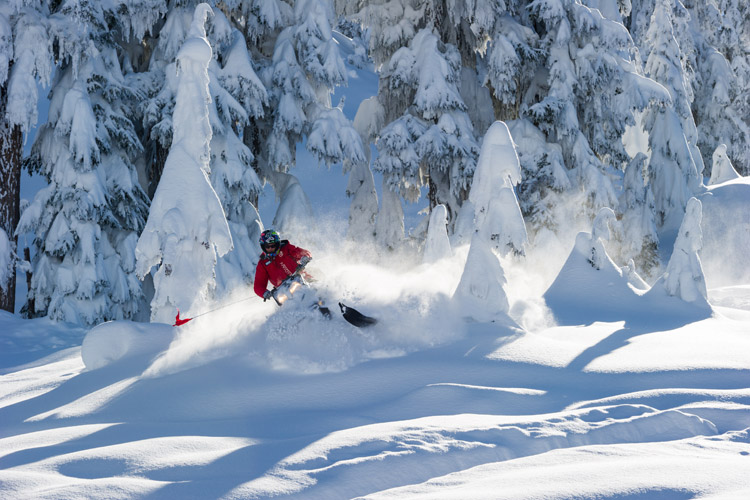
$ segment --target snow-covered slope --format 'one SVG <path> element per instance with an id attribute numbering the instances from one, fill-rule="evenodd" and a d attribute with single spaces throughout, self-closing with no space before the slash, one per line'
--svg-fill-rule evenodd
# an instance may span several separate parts
<path id="1" fill-rule="evenodd" d="M 370 266 L 354 261 L 337 269 L 324 257 L 318 262 L 322 286 L 382 319 L 374 329 L 358 330 L 337 317 L 330 322 L 312 317 L 293 327 L 271 304 L 246 300 L 178 327 L 115 322 L 90 329 L 81 346 L 59 350 L 49 338 L 80 339 L 81 331 L 37 320 L 33 323 L 2 315 L 2 342 L 20 349 L 26 334 L 50 343 L 45 357 L 19 368 L 6 356 L 0 386 L 0 485 L 3 498 L 299 498 L 311 499 L 382 498 L 642 498 L 744 497 L 750 493 L 747 471 L 750 457 L 750 287 L 740 286 L 710 294 L 714 312 L 697 319 L 678 307 L 639 313 L 639 295 L 610 301 L 607 319 L 597 316 L 597 305 L 586 302 L 604 282 L 582 272 L 567 294 L 580 322 L 530 331 L 513 323 L 463 323 L 449 305 L 467 254 L 466 247 L 451 258 L 409 270 Z M 511 272 L 507 289 L 523 288 Z"/>

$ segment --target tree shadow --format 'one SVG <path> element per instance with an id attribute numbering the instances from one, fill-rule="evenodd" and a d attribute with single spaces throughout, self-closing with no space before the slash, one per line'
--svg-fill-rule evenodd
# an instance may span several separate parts
<path id="1" fill-rule="evenodd" d="M 596 359 L 611 353 L 627 345 L 632 338 L 651 333 L 678 329 L 692 323 L 707 319 L 712 316 L 712 311 L 708 309 L 683 307 L 679 314 L 673 314 L 672 310 L 669 314 L 661 314 L 657 311 L 644 311 L 643 315 L 634 319 L 627 320 L 623 328 L 614 332 L 594 345 L 583 351 L 568 364 L 567 369 L 581 371 Z"/>

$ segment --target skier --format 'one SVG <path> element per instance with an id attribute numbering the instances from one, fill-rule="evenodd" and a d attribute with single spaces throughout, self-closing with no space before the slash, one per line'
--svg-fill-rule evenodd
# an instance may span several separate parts
<path id="1" fill-rule="evenodd" d="M 257 265 L 254 283 L 254 292 L 265 301 L 272 297 L 272 291 L 267 289 L 269 280 L 274 287 L 279 286 L 284 280 L 296 272 L 299 267 L 304 267 L 312 258 L 309 251 L 293 245 L 286 240 L 281 240 L 278 232 L 270 228 L 262 232 L 260 239 L 260 245 L 263 252 Z"/>
<path id="2" fill-rule="evenodd" d="M 278 287 L 287 278 L 305 266 L 312 258 L 309 251 L 293 245 L 286 240 L 281 240 L 279 234 L 273 228 L 262 232 L 260 239 L 260 245 L 263 251 L 256 269 L 254 284 L 254 292 L 265 301 L 273 297 L 273 290 L 266 289 L 270 280 L 273 287 Z M 376 324 L 377 320 L 362 314 L 356 310 L 339 302 L 340 309 L 345 320 L 357 327 L 364 327 Z M 318 310 L 326 319 L 331 319 L 331 312 L 319 297 L 311 306 Z M 303 272 L 306 281 L 310 281 L 310 276 Z"/>

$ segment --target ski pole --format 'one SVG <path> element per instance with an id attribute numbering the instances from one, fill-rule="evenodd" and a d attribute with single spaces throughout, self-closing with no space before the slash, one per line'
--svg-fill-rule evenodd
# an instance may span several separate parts
<path id="1" fill-rule="evenodd" d="M 253 297 L 245 297 L 247 298 L 240 299 L 231 303 L 226 304 L 205 312 L 201 313 L 190 318 L 180 318 L 180 313 L 178 308 L 176 317 L 175 322 L 172 326 L 180 326 L 194 319 L 199 317 L 219 310 L 244 301 L 248 300 Z"/>

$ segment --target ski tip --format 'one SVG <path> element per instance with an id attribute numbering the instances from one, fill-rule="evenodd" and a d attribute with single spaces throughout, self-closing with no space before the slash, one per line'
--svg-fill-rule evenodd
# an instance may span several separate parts
<path id="1" fill-rule="evenodd" d="M 351 324 L 355 326 L 360 328 L 374 325 L 377 323 L 377 319 L 367 316 L 361 313 L 355 309 L 347 306 L 339 301 L 339 306 L 343 315 L 344 319 Z"/>

